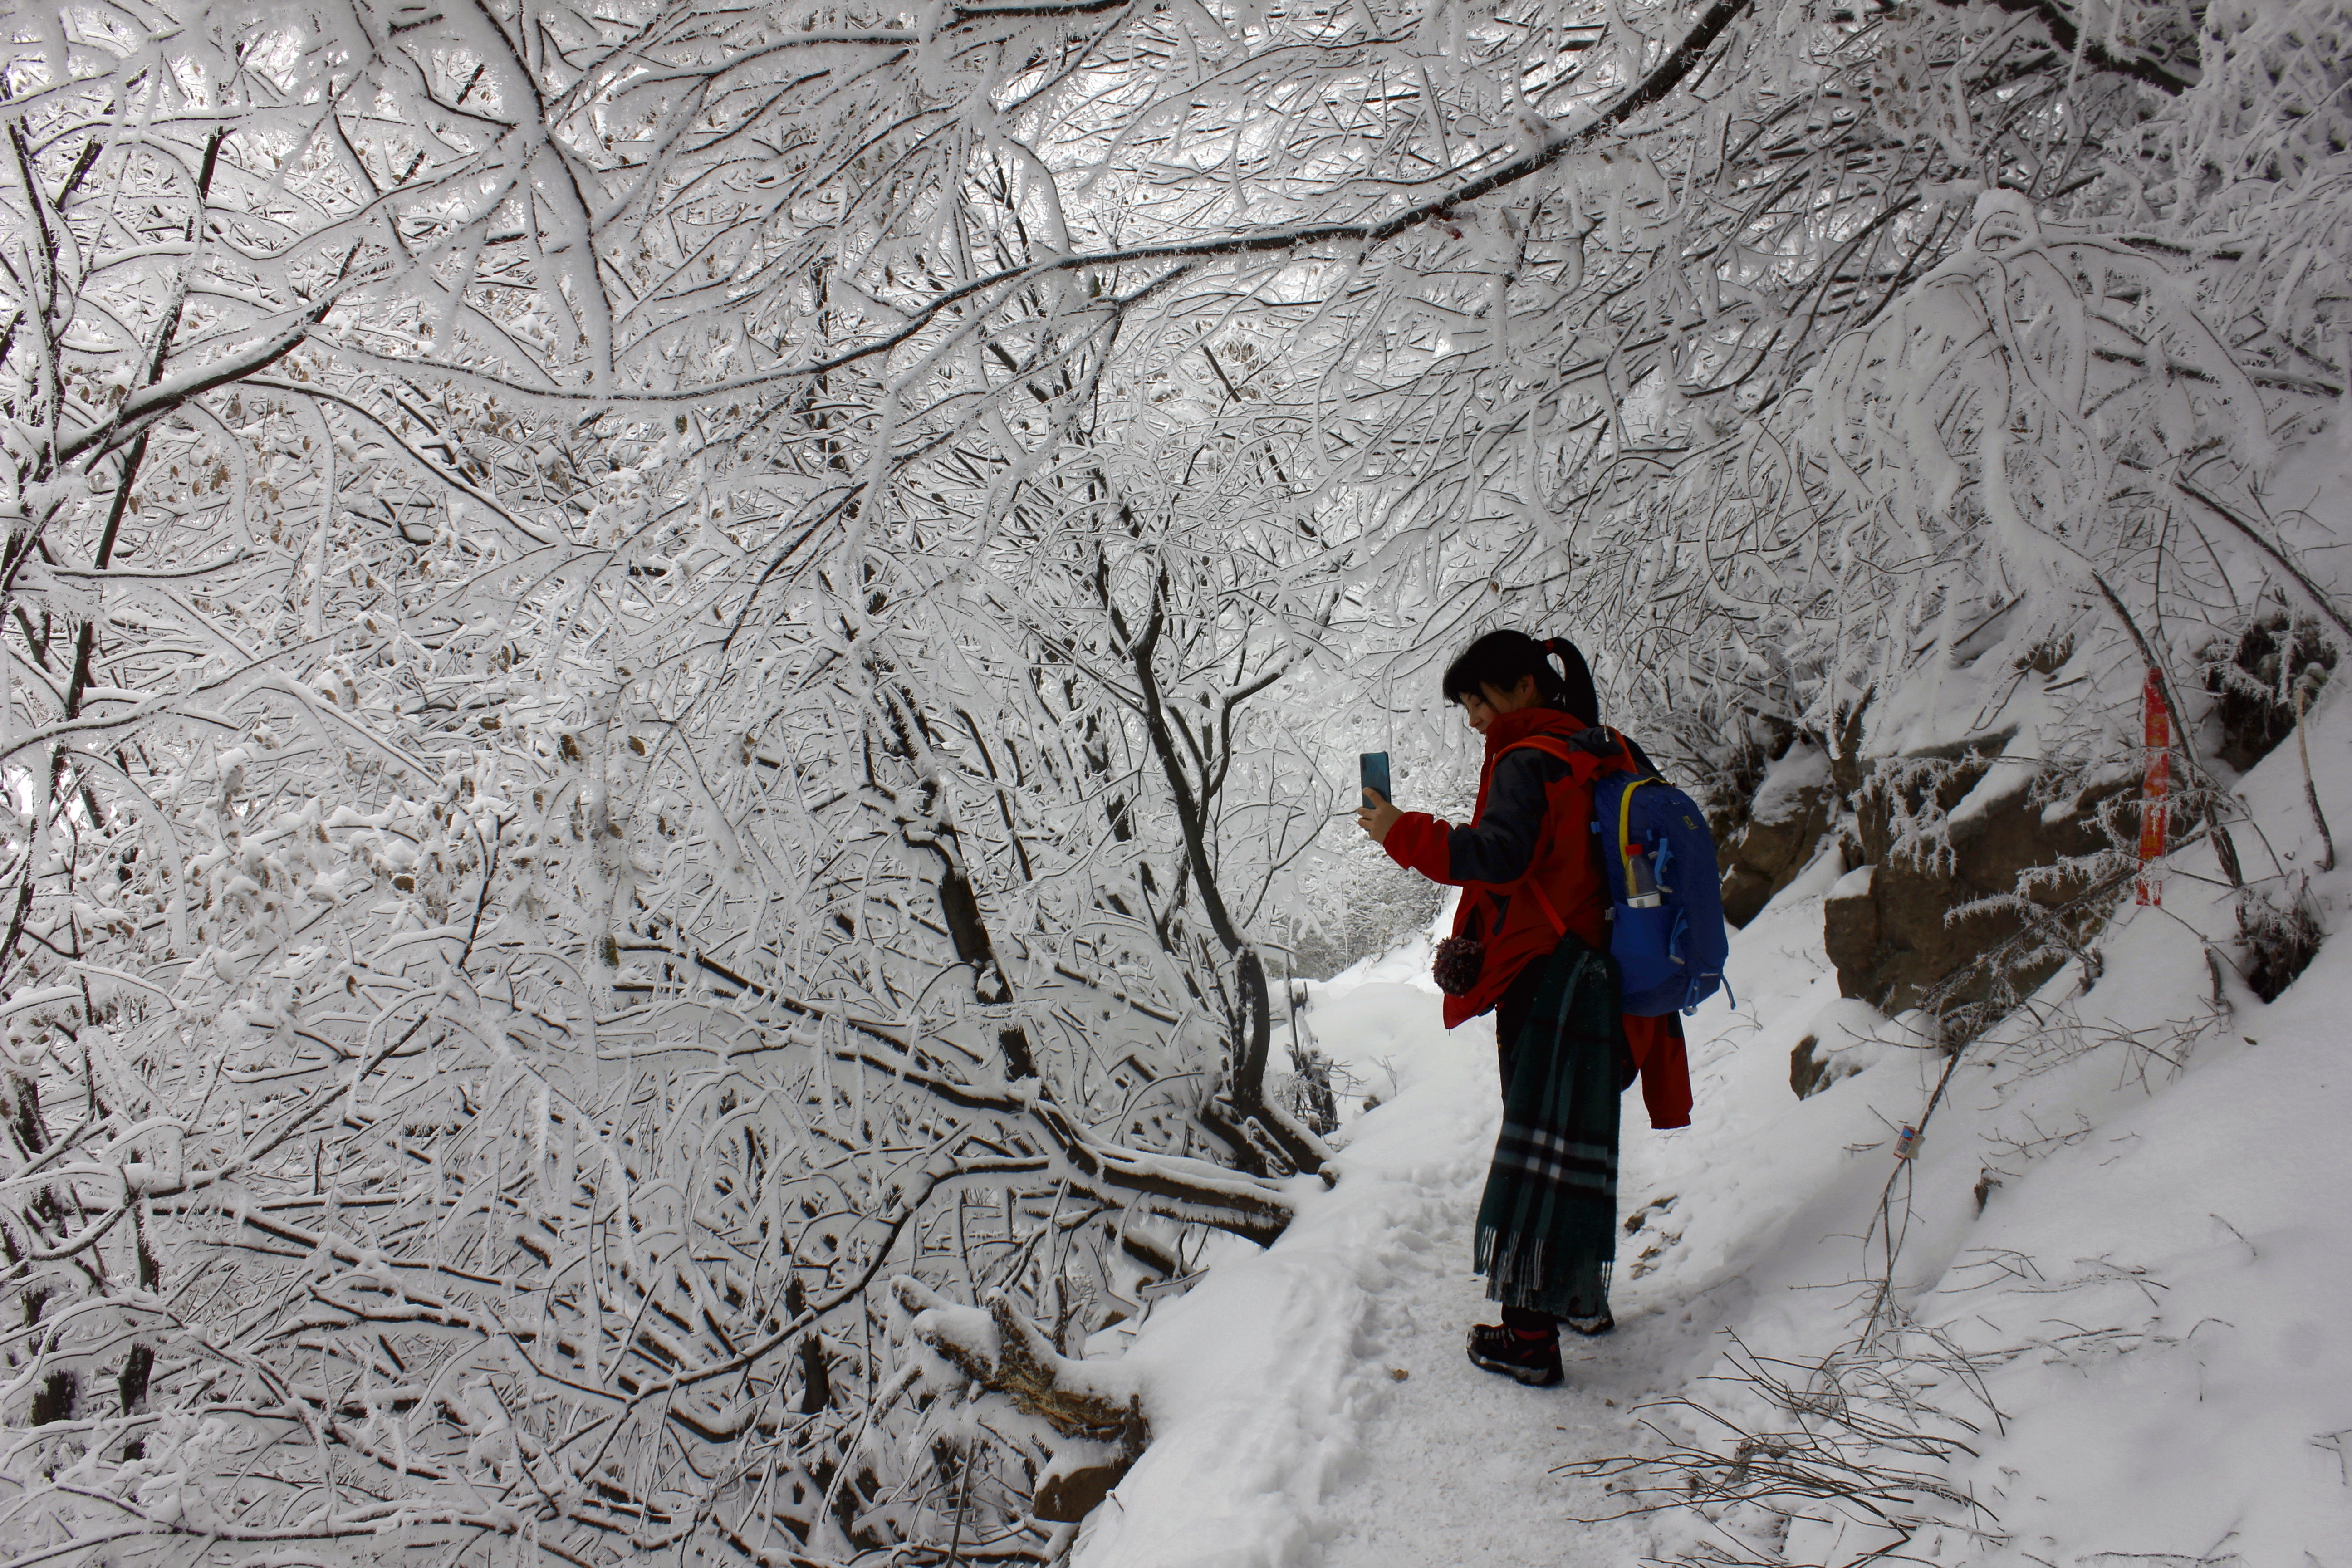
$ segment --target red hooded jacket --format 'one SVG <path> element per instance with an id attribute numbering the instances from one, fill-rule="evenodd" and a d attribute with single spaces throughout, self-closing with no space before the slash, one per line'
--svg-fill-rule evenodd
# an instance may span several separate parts
<path id="1" fill-rule="evenodd" d="M 1567 740 L 1591 727 L 1585 720 L 1549 708 L 1535 707 L 1498 715 L 1485 733 L 1486 752 L 1473 819 L 1467 826 L 1453 826 L 1423 812 L 1405 813 L 1391 828 L 1382 847 L 1395 862 L 1442 884 L 1463 887 L 1453 933 L 1477 937 L 1486 949 L 1479 980 L 1468 994 L 1446 996 L 1443 1015 L 1448 1029 L 1490 1010 L 1528 963 L 1549 953 L 1567 931 L 1605 951 L 1609 899 L 1597 838 L 1591 831 L 1593 777 L 1626 763 L 1582 752 L 1527 744 L 1536 735 Z M 1692 1101 L 1686 1055 L 1677 1020 L 1671 1016 L 1623 1019 L 1654 1127 L 1687 1126 Z"/>

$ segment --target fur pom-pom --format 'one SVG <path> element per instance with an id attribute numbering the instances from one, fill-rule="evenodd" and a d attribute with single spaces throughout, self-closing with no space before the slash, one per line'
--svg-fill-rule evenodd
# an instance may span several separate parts
<path id="1" fill-rule="evenodd" d="M 1436 947 L 1431 976 L 1441 991 L 1452 995 L 1465 995 L 1475 985 L 1483 969 L 1485 952 L 1483 943 L 1474 937 L 1455 936 L 1442 940 Z"/>

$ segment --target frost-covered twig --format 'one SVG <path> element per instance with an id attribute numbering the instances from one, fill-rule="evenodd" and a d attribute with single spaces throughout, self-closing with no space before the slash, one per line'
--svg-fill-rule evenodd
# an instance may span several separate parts
<path id="1" fill-rule="evenodd" d="M 1781 1418 L 1777 1424 L 1750 1427 L 1690 1398 L 1643 1407 L 1720 1436 L 1705 1445 L 1676 1436 L 1655 1418 L 1643 1423 L 1664 1443 L 1658 1452 L 1582 1460 L 1563 1469 L 1605 1480 L 1624 1503 L 1611 1518 L 1697 1509 L 1713 1515 L 1743 1506 L 1782 1520 L 1827 1511 L 1861 1521 L 1900 1542 L 1930 1523 L 1957 1527 L 1983 1545 L 2002 1542 L 1996 1517 L 1973 1493 L 1948 1481 L 1943 1461 L 1972 1453 L 1977 1426 L 1926 1402 L 1920 1391 L 1940 1375 L 1959 1384 L 1981 1415 L 1999 1419 L 1983 1399 L 1982 1358 L 1963 1355 L 1946 1340 L 1906 1328 L 1902 1351 L 1856 1344 L 1808 1366 L 1758 1357 L 1734 1336 L 1727 1380 Z"/>

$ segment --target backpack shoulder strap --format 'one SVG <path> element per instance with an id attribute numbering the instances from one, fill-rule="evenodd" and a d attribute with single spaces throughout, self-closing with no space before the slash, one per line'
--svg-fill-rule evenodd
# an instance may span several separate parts
<path id="1" fill-rule="evenodd" d="M 1595 772 L 1609 771 L 1639 772 L 1639 766 L 1629 745 L 1621 732 L 1610 730 L 1607 733 L 1619 743 L 1619 755 L 1613 758 L 1574 746 L 1564 737 L 1552 733 L 1540 733 L 1526 737 L 1504 748 L 1504 753 L 1519 749 L 1536 749 L 1575 765 L 1580 761 L 1590 763 Z"/>
<path id="2" fill-rule="evenodd" d="M 1549 734 L 1538 734 L 1524 738 L 1507 746 L 1497 756 L 1517 750 L 1526 749 L 1538 750 L 1572 764 L 1580 755 L 1591 755 L 1578 752 L 1560 737 Z"/>

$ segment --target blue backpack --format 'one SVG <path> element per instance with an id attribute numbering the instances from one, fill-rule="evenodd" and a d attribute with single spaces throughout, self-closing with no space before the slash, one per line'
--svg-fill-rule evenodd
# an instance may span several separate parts
<path id="1" fill-rule="evenodd" d="M 1602 855 L 1613 908 L 1610 948 L 1622 971 L 1622 1012 L 1638 1017 L 1695 1012 L 1698 1004 L 1725 984 L 1723 971 L 1729 946 L 1722 910 L 1717 852 L 1702 812 L 1688 795 L 1651 773 L 1616 772 L 1595 778 L 1593 833 L 1604 836 Z M 1636 905 L 1636 883 L 1654 882 L 1656 890 Z"/>

